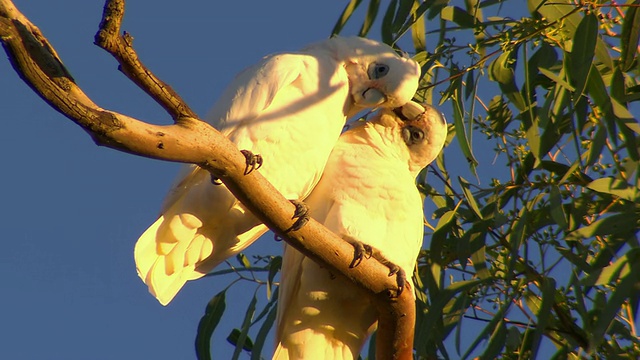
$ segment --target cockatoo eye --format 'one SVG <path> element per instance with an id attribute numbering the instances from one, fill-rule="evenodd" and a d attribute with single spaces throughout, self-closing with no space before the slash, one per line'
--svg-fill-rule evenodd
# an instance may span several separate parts
<path id="1" fill-rule="evenodd" d="M 385 76 L 389 71 L 389 66 L 384 64 L 371 64 L 369 68 L 369 78 L 372 80 L 376 80 L 381 78 Z"/>
<path id="2" fill-rule="evenodd" d="M 423 130 L 417 127 L 413 126 L 408 126 L 404 128 L 402 133 L 405 143 L 409 146 L 420 143 L 424 140 L 424 134 Z"/>

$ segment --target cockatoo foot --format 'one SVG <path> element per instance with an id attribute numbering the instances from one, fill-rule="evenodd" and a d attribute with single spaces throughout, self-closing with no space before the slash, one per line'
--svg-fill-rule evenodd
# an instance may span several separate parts
<path id="1" fill-rule="evenodd" d="M 261 155 L 257 154 L 253 154 L 251 151 L 247 150 L 241 150 L 241 153 L 245 156 L 246 160 L 246 167 L 243 175 L 247 175 L 253 171 L 258 169 L 262 166 L 263 162 L 263 159 Z"/>
<path id="2" fill-rule="evenodd" d="M 406 286 L 406 275 L 404 270 L 397 265 L 386 258 L 374 247 L 364 243 L 352 237 L 352 236 L 343 234 L 341 237 L 348 242 L 354 247 L 354 257 L 349 267 L 353 268 L 359 265 L 365 257 L 366 259 L 373 258 L 382 264 L 386 266 L 389 270 L 388 276 L 396 276 L 397 293 L 391 296 L 396 297 L 400 295 Z"/>
<path id="3" fill-rule="evenodd" d="M 296 231 L 300 229 L 308 222 L 310 218 L 308 212 L 309 214 L 309 209 L 307 205 L 303 202 L 298 200 L 289 200 L 296 208 L 294 213 L 291 219 L 297 219 L 288 231 Z"/>
<path id="4" fill-rule="evenodd" d="M 348 267 L 353 268 L 360 264 L 364 258 L 368 259 L 372 257 L 374 251 L 373 247 L 358 240 L 348 235 L 342 235 L 342 238 L 351 244 L 354 248 L 354 256 L 352 261 Z"/>
<path id="5" fill-rule="evenodd" d="M 406 276 L 405 272 L 401 268 L 396 265 L 392 263 L 388 263 L 394 266 L 390 267 L 390 271 L 389 276 L 397 275 L 396 276 L 396 278 L 397 292 L 394 297 L 398 297 L 402 293 L 406 286 L 407 281 L 406 280 Z"/>
<path id="6" fill-rule="evenodd" d="M 406 286 L 407 282 L 406 278 L 406 274 L 404 270 L 394 263 L 385 258 L 381 253 L 374 248 L 372 257 L 382 264 L 386 266 L 389 270 L 388 276 L 390 277 L 396 275 L 396 280 L 397 290 L 394 295 L 392 291 L 390 294 L 391 297 L 398 297 L 403 291 Z"/>

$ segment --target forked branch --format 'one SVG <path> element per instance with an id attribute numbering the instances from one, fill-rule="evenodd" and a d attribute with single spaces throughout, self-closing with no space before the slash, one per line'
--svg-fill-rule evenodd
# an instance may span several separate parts
<path id="1" fill-rule="evenodd" d="M 348 268 L 354 251 L 352 246 L 313 220 L 297 231 L 287 232 L 292 224 L 293 205 L 256 171 L 245 176 L 245 158 L 234 144 L 208 124 L 198 119 L 195 114 L 173 90 L 142 65 L 131 45 L 131 38 L 120 34 L 120 25 L 124 11 L 124 0 L 107 1 L 100 29 L 96 37 L 96 43 L 108 51 L 119 61 L 121 70 L 160 104 L 175 119 L 172 125 L 153 125 L 116 112 L 100 108 L 78 87 L 51 45 L 36 26 L 20 13 L 10 0 L 0 0 L 0 40 L 15 70 L 26 83 L 52 107 L 80 126 L 100 145 L 145 157 L 199 165 L 224 182 L 229 189 L 249 210 L 286 241 L 300 251 L 337 274 L 341 274 L 373 294 L 380 310 L 380 320 L 377 357 L 383 359 L 412 359 L 413 331 L 415 319 L 414 301 L 409 290 L 396 299 L 389 296 L 395 288 L 395 277 L 387 277 L 388 269 L 377 261 L 366 261 L 353 269 Z"/>

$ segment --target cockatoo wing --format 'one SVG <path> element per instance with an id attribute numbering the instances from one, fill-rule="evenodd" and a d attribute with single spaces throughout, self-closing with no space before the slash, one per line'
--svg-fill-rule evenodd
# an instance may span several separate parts
<path id="1" fill-rule="evenodd" d="M 268 229 L 244 209 L 224 186 L 213 186 L 208 172 L 196 166 L 185 166 L 184 175 L 170 191 L 163 204 L 161 216 L 138 240 L 134 252 L 138 274 L 149 287 L 150 292 L 164 305 L 171 301 L 186 282 L 201 277 L 225 259 L 241 251 Z M 212 110 L 209 117 L 238 147 L 261 154 L 267 162 L 261 172 L 273 181 L 276 177 L 273 173 L 278 167 L 286 169 L 286 156 L 277 156 L 278 147 L 269 147 L 272 143 L 280 141 L 296 145 L 288 138 L 296 129 L 293 125 L 289 131 L 285 131 L 286 122 L 278 125 L 278 119 L 272 108 L 282 109 L 283 98 L 296 99 L 293 95 L 302 91 L 298 83 L 294 84 L 301 76 L 310 78 L 306 81 L 315 81 L 315 77 L 310 77 L 307 71 L 316 72 L 313 65 L 318 62 L 309 56 L 284 54 L 265 58 L 262 62 L 242 72 L 227 89 Z M 297 169 L 304 174 L 299 181 L 280 185 L 283 192 L 293 198 L 300 197 L 295 189 L 308 193 L 320 177 L 312 170 Z M 338 123 L 344 122 L 340 104 L 332 114 Z M 338 136 L 341 125 L 336 125 L 334 138 Z M 311 156 L 310 167 L 319 167 Z M 295 176 L 283 169 L 286 176 Z"/>
<path id="2" fill-rule="evenodd" d="M 249 123 L 259 117 L 271 104 L 278 93 L 290 85 L 301 75 L 306 75 L 307 70 L 304 56 L 300 54 L 280 54 L 264 57 L 261 62 L 244 70 L 236 76 L 209 112 L 206 117 L 215 127 L 227 135 L 237 127 L 244 123 Z"/>

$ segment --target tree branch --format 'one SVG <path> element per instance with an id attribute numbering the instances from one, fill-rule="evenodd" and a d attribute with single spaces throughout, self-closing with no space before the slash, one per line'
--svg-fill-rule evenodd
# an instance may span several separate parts
<path id="1" fill-rule="evenodd" d="M 141 63 L 135 51 L 132 46 L 133 38 L 129 33 L 125 32 L 120 36 L 121 25 L 125 10 L 125 4 L 124 0 L 107 1 L 104 7 L 103 16 L 98 31 L 95 36 L 95 44 L 111 54 L 120 63 L 119 70 L 146 92 L 168 112 L 174 120 L 178 121 L 182 118 L 196 118 L 197 116 L 181 98 L 170 86 L 159 79 Z"/>
<path id="2" fill-rule="evenodd" d="M 376 261 L 365 261 L 354 269 L 348 268 L 354 252 L 352 246 L 313 220 L 297 231 L 289 231 L 293 221 L 294 206 L 286 199 L 257 171 L 244 176 L 245 158 L 234 144 L 210 125 L 198 119 L 195 114 L 170 87 L 156 77 L 140 63 L 127 35 L 119 36 L 119 29 L 124 11 L 124 0 L 107 0 L 96 43 L 108 51 L 120 62 L 122 71 L 161 105 L 174 118 L 174 124 L 162 126 L 150 124 L 116 112 L 100 108 L 78 87 L 53 48 L 37 27 L 33 24 L 8 0 L 0 0 L 0 40 L 15 70 L 24 81 L 52 107 L 83 128 L 93 139 L 96 144 L 145 157 L 199 165 L 224 182 L 231 192 L 254 214 L 272 230 L 301 252 L 335 273 L 341 274 L 372 294 L 379 310 L 378 359 L 412 359 L 413 334 L 415 319 L 415 304 L 409 288 L 396 298 L 392 296 L 396 288 L 395 279 L 387 276 L 388 268 Z"/>

